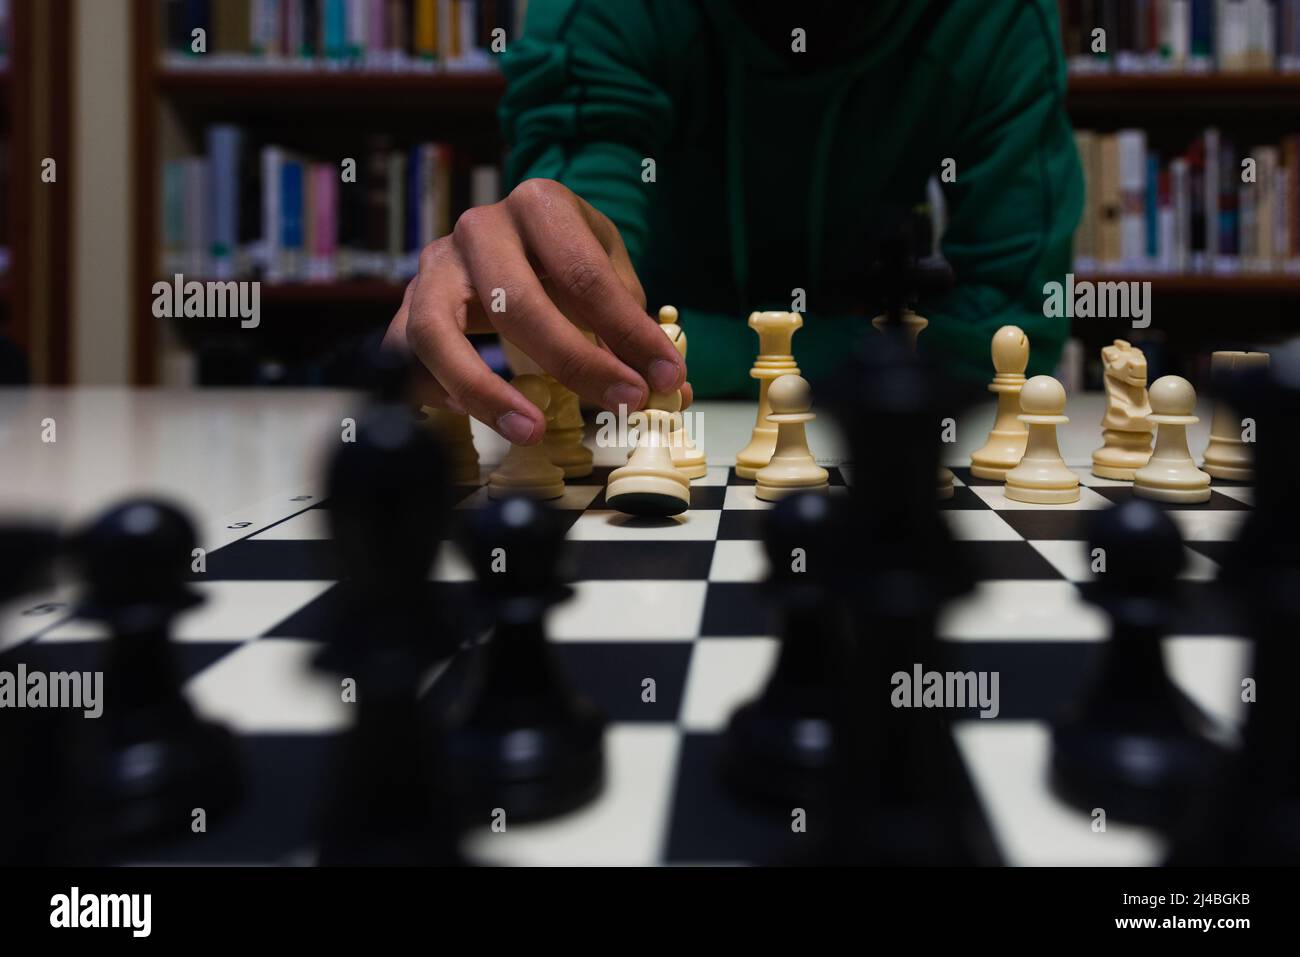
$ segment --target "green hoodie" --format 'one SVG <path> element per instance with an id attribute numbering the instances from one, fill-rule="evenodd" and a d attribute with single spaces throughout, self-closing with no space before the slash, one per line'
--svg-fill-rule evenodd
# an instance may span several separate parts
<path id="1" fill-rule="evenodd" d="M 943 184 L 949 219 L 941 250 L 958 277 L 955 288 L 918 309 L 932 321 L 920 344 L 963 379 L 987 381 L 991 374 L 990 337 L 1003 323 L 1021 326 L 1031 337 L 1030 373 L 1051 371 L 1067 334 L 1067 320 L 1044 317 L 1042 285 L 1068 271 L 1072 233 L 1082 206 L 1082 177 L 1064 105 L 1065 75 L 1055 4 L 1049 0 L 870 0 L 869 13 L 851 18 L 861 38 L 850 55 L 812 69 L 764 44 L 733 0 L 530 0 L 525 33 L 501 60 L 508 84 L 500 115 L 510 147 L 508 181 L 537 177 L 558 179 L 617 224 L 652 305 L 676 304 L 689 340 L 688 375 L 697 396 L 742 395 L 755 389 L 749 373 L 758 340 L 745 321 L 754 309 L 790 309 L 797 290 L 805 291 L 805 323 L 794 342 L 798 364 L 812 380 L 830 371 L 865 328 L 863 295 L 872 241 L 888 215 L 924 201 L 927 182 L 949 158 L 955 161 L 955 182 Z M 810 29 L 805 41 L 810 49 L 824 35 Z"/>

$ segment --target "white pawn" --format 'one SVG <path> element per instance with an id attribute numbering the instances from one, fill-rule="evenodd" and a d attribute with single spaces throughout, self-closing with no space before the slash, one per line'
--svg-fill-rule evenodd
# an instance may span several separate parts
<path id="1" fill-rule="evenodd" d="M 1066 394 L 1062 385 L 1051 376 L 1041 375 L 1029 379 L 1022 388 L 1020 398 L 1022 413 L 1018 418 L 1028 427 L 1027 446 L 1019 465 L 1007 472 L 1004 493 L 1007 499 L 1036 504 L 1068 504 L 1080 500 L 1079 477 L 1066 466 L 1059 450 L 1056 427 L 1069 421 L 1063 413 L 1066 405 Z"/>
<path id="2" fill-rule="evenodd" d="M 799 490 L 825 491 L 828 487 L 828 472 L 816 464 L 808 446 L 805 423 L 816 419 L 811 410 L 811 390 L 806 380 L 797 375 L 786 374 L 775 379 L 769 387 L 768 398 L 772 411 L 766 419 L 778 428 L 775 449 L 769 464 L 756 472 L 756 498 L 766 501 L 776 501 Z"/>
<path id="3" fill-rule="evenodd" d="M 688 510 L 690 502 L 690 481 L 674 464 L 669 445 L 669 437 L 678 421 L 681 404 L 680 390 L 668 394 L 651 392 L 646 409 L 631 416 L 638 431 L 637 443 L 626 465 L 610 473 L 606 490 L 606 501 L 609 507 L 634 515 L 659 517 L 675 515 Z"/>
<path id="4" fill-rule="evenodd" d="M 511 445 L 498 468 L 489 475 L 488 498 L 499 499 L 514 496 L 543 500 L 558 498 L 564 494 L 564 470 L 551 463 L 544 444 L 540 442 L 533 445 Z M 525 398 L 545 414 L 551 401 L 551 392 L 545 380 L 540 375 L 527 374 L 514 377 L 512 383 Z"/>
<path id="5" fill-rule="evenodd" d="M 1139 496 L 1165 502 L 1187 504 L 1207 501 L 1211 496 L 1211 476 L 1197 467 L 1189 451 L 1186 428 L 1200 420 L 1194 414 L 1196 395 L 1192 384 L 1180 376 L 1165 376 L 1156 381 L 1149 389 L 1149 399 L 1152 410 L 1148 420 L 1157 426 L 1156 445 L 1148 464 L 1135 472 L 1133 491 Z"/>

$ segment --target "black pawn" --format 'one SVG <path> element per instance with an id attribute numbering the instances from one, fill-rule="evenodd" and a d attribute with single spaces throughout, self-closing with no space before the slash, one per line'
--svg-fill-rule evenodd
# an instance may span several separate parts
<path id="1" fill-rule="evenodd" d="M 223 726 L 200 719 L 184 697 L 169 634 L 174 617 L 203 600 L 189 585 L 189 571 L 197 538 L 191 522 L 177 506 L 143 497 L 112 508 L 76 538 L 71 546 L 88 586 L 79 608 L 79 616 L 105 623 L 110 633 L 104 660 L 104 708 L 101 718 L 81 722 L 72 767 L 75 824 L 71 834 L 73 856 L 115 856 L 128 847 L 190 835 L 194 809 L 203 808 L 210 823 L 218 821 L 236 805 L 243 788 L 234 737 Z"/>
<path id="2" fill-rule="evenodd" d="M 844 622 L 831 583 L 839 562 L 844 515 L 838 499 L 815 493 L 800 493 L 781 500 L 768 514 L 765 543 L 770 569 L 769 582 L 782 613 L 779 658 L 761 696 L 739 707 L 730 720 L 722 752 L 725 781 L 744 798 L 785 809 L 822 803 L 834 752 L 834 710 L 832 702 L 836 669 L 843 666 Z"/>
<path id="3" fill-rule="evenodd" d="M 493 808 L 505 809 L 508 820 L 538 819 L 566 813 L 596 797 L 604 783 L 603 715 L 568 685 L 545 634 L 544 617 L 550 607 L 569 598 L 572 591 L 563 581 L 561 552 L 566 526 L 560 515 L 545 505 L 520 497 L 495 502 L 473 514 L 464 530 L 464 548 L 476 571 L 482 599 L 495 624 L 490 639 L 479 649 L 461 694 L 447 713 L 443 742 L 448 763 L 473 820 L 484 821 Z"/>
<path id="4" fill-rule="evenodd" d="M 1163 664 L 1161 641 L 1178 604 L 1178 576 L 1184 565 L 1184 547 L 1177 527 L 1160 506 L 1136 497 L 1093 516 L 1089 539 L 1090 553 L 1105 555 L 1105 570 L 1084 589 L 1085 597 L 1102 608 L 1112 619 L 1112 632 L 1097 673 L 1077 703 L 1053 725 L 1052 781 L 1059 794 L 1073 805 L 1088 810 L 1100 807 L 1115 819 L 1176 830 L 1192 811 L 1227 758 L 1222 731 L 1170 681 Z"/>
<path id="5" fill-rule="evenodd" d="M 855 469 L 839 584 L 850 605 L 851 624 L 848 659 L 834 683 L 837 739 L 831 777 L 828 834 L 816 857 L 822 864 L 955 865 L 997 863 L 998 856 L 992 833 L 953 737 L 951 715 L 944 709 L 895 706 L 893 675 L 910 674 L 918 663 L 928 670 L 947 671 L 950 651 L 936 636 L 936 619 L 943 604 L 973 587 L 973 574 L 956 550 L 936 500 L 935 478 L 939 465 L 938 421 L 958 413 L 964 396 L 946 389 L 934 370 L 895 334 L 880 336 L 869 330 L 842 371 L 824 391 L 847 435 Z M 882 449 L 888 450 L 889 468 L 875 467 Z"/>
<path id="6" fill-rule="evenodd" d="M 322 822 L 319 864 L 418 866 L 458 864 L 456 813 L 441 785 L 432 730 L 420 707 L 420 685 L 429 665 L 454 647 L 454 630 L 431 602 L 427 577 L 447 525 L 444 460 L 436 441 L 400 404 L 375 405 L 358 417 L 356 442 L 342 445 L 331 463 L 327 483 L 330 522 L 342 580 L 338 587 L 341 605 L 330 640 L 315 664 L 356 681 L 356 721 L 339 745 L 338 760 Z"/>
<path id="7" fill-rule="evenodd" d="M 1249 673 L 1256 681 L 1256 699 L 1247 704 L 1242 750 L 1221 781 L 1212 806 L 1176 846 L 1171 863 L 1260 866 L 1300 864 L 1300 711 L 1290 690 L 1300 664 L 1300 502 L 1294 479 L 1300 469 L 1300 444 L 1296 440 L 1296 423 L 1300 421 L 1300 342 L 1273 351 L 1269 367 L 1221 382 L 1220 394 L 1256 425 L 1255 465 L 1257 474 L 1254 509 L 1222 564 L 1220 579 L 1240 601 L 1255 648 Z"/>

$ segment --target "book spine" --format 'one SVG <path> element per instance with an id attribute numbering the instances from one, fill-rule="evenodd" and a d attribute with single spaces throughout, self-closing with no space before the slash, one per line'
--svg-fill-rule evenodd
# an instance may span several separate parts
<path id="1" fill-rule="evenodd" d="M 186 165 L 184 160 L 166 160 L 163 165 L 163 188 L 162 217 L 162 266 L 164 276 L 169 277 L 185 270 L 186 228 L 185 215 Z"/>
<path id="2" fill-rule="evenodd" d="M 276 283 L 284 279 L 284 270 L 280 252 L 284 233 L 281 216 L 283 208 L 281 196 L 283 152 L 279 147 L 269 145 L 262 148 L 261 155 L 262 200 L 262 233 L 264 274 L 268 282 Z"/>
<path id="3" fill-rule="evenodd" d="M 367 49 L 370 6 L 369 0 L 346 0 L 346 57 L 353 61 L 360 61 Z"/>
<path id="4" fill-rule="evenodd" d="M 1221 261 L 1238 256 L 1238 193 L 1237 186 L 1240 180 L 1240 167 L 1237 161 L 1235 146 L 1228 138 L 1220 136 L 1217 168 L 1219 179 L 1217 218 L 1218 254 Z"/>
<path id="5" fill-rule="evenodd" d="M 1119 131 L 1118 136 L 1121 216 L 1120 227 L 1120 261 L 1124 269 L 1138 269 L 1145 255 L 1146 244 L 1145 229 L 1146 173 L 1146 136 L 1144 131 L 1131 129 Z"/>
<path id="6" fill-rule="evenodd" d="M 434 144 L 422 144 L 413 151 L 418 158 L 419 167 L 418 190 L 419 233 L 415 248 L 417 252 L 437 238 L 437 203 L 440 184 L 437 178 L 437 163 L 436 150 Z"/>
<path id="7" fill-rule="evenodd" d="M 1256 234 L 1257 268 L 1268 271 L 1274 268 L 1276 256 L 1275 245 L 1276 229 L 1275 225 L 1276 207 L 1275 189 L 1277 172 L 1279 166 L 1278 151 L 1274 146 L 1257 147 L 1258 167 L 1258 179 L 1256 185 Z"/>
<path id="8" fill-rule="evenodd" d="M 1170 163 L 1170 182 L 1171 202 L 1173 213 L 1173 240 L 1171 246 L 1171 267 L 1175 272 L 1182 273 L 1187 272 L 1190 266 L 1192 204 L 1188 161 L 1184 158 L 1177 158 Z"/>
<path id="9" fill-rule="evenodd" d="M 420 147 L 416 145 L 407 150 L 405 171 L 407 176 L 405 199 L 404 223 L 405 227 L 403 251 L 406 255 L 406 262 L 410 261 L 412 254 L 418 254 L 420 246 L 421 212 L 420 205 L 422 193 L 422 170 Z"/>
<path id="10" fill-rule="evenodd" d="M 1290 203 L 1290 169 L 1284 165 L 1276 170 L 1273 190 L 1275 202 L 1273 211 L 1274 231 L 1273 247 L 1274 253 L 1274 269 L 1286 266 L 1291 256 L 1291 226 L 1289 217 Z"/>
<path id="11" fill-rule="evenodd" d="M 1162 272 L 1168 272 L 1174 268 L 1175 228 L 1175 213 L 1172 196 L 1171 173 L 1166 170 L 1159 173 L 1157 192 L 1157 206 L 1158 234 L 1156 264 Z"/>
<path id="12" fill-rule="evenodd" d="M 391 147 L 384 136 L 374 136 L 369 141 L 366 162 L 365 195 L 366 199 L 365 226 L 365 246 L 368 252 L 367 268 L 371 275 L 388 275 L 389 271 L 382 262 L 388 243 L 388 157 Z"/>
<path id="13" fill-rule="evenodd" d="M 321 281 L 332 281 L 335 277 L 334 265 L 337 248 L 338 210 L 338 181 L 335 167 L 326 163 L 313 164 L 313 247 L 314 257 L 312 278 Z"/>
<path id="14" fill-rule="evenodd" d="M 301 12 L 300 34 L 298 38 L 298 47 L 301 58 L 312 59 L 319 53 L 319 41 L 321 33 L 321 21 L 320 0 L 300 0 Z"/>
<path id="15" fill-rule="evenodd" d="M 211 176 L 212 229 L 210 255 L 211 273 L 215 279 L 224 280 L 233 278 L 235 271 L 235 256 L 237 247 L 239 198 L 237 182 L 241 131 L 236 127 L 222 124 L 209 127 L 206 132 L 206 148 L 208 168 Z"/>
<path id="16" fill-rule="evenodd" d="M 1205 245 L 1204 250 L 1209 268 L 1213 268 L 1219 255 L 1218 230 L 1218 216 L 1220 180 L 1219 133 L 1216 128 L 1208 128 L 1203 135 L 1203 145 L 1204 165 L 1203 169 Z"/>
<path id="17" fill-rule="evenodd" d="M 280 17 L 282 12 L 280 0 L 254 0 L 250 22 L 250 52 L 257 56 L 268 57 L 278 57 L 283 52 L 280 43 Z"/>
<path id="18" fill-rule="evenodd" d="M 433 60 L 437 58 L 438 50 L 438 17 L 437 0 L 414 0 L 414 10 L 413 42 L 415 55 L 422 59 Z"/>
<path id="19" fill-rule="evenodd" d="M 322 36 L 323 36 L 322 50 L 325 56 L 332 60 L 342 60 L 347 54 L 347 9 L 345 0 L 323 0 Z"/>
<path id="20" fill-rule="evenodd" d="M 388 28 L 387 32 L 389 47 L 395 61 L 399 61 L 410 53 L 410 46 L 409 23 L 406 10 L 403 5 L 402 0 L 388 0 Z"/>
<path id="21" fill-rule="evenodd" d="M 1214 18 L 1213 0 L 1191 0 L 1191 45 L 1192 59 L 1203 63 L 1212 61 L 1214 54 Z"/>
<path id="22" fill-rule="evenodd" d="M 387 247 L 390 276 L 395 279 L 403 279 L 403 262 L 405 227 L 406 157 L 402 151 L 393 149 L 388 156 L 387 183 Z"/>
<path id="23" fill-rule="evenodd" d="M 1099 174 L 1098 241 L 1098 265 L 1103 268 L 1112 268 L 1119 264 L 1122 254 L 1122 220 L 1123 210 L 1118 137 L 1114 134 L 1107 134 L 1101 137 L 1099 144 Z"/>
<path id="24" fill-rule="evenodd" d="M 471 172 L 470 206 L 476 206 L 493 204 L 501 200 L 500 170 L 497 166 L 489 165 L 474 166 Z"/>
<path id="25" fill-rule="evenodd" d="M 182 47 L 186 52 L 193 52 L 192 42 L 194 35 L 194 31 L 202 29 L 210 43 L 213 36 L 211 10 L 209 0 L 185 0 L 185 23 Z"/>
<path id="26" fill-rule="evenodd" d="M 1145 245 L 1144 254 L 1149 262 L 1158 262 L 1160 253 L 1160 223 L 1159 208 L 1160 172 L 1158 156 L 1154 153 L 1148 153 L 1146 159 L 1145 194 Z"/>
<path id="27" fill-rule="evenodd" d="M 208 175 L 205 161 L 199 158 L 185 159 L 185 214 L 186 236 L 185 242 L 188 265 L 184 272 L 191 277 L 205 276 L 207 272 L 206 252 L 209 244 L 208 217 L 209 212 L 208 195 Z"/>
<path id="28" fill-rule="evenodd" d="M 281 214 L 281 249 L 283 276 L 287 279 L 299 278 L 303 243 L 304 211 L 303 164 L 299 159 L 286 157 L 281 166 L 281 183 L 280 192 Z"/>

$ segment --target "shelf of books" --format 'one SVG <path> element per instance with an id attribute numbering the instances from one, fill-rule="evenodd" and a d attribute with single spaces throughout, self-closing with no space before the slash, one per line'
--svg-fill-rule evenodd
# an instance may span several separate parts
<path id="1" fill-rule="evenodd" d="M 501 148 L 494 115 L 504 86 L 494 56 L 521 34 L 526 0 L 137 0 L 137 38 L 151 54 L 136 57 L 137 314 L 134 376 L 141 382 L 156 381 L 167 334 L 151 314 L 151 288 L 158 280 L 261 280 L 262 330 L 313 326 L 381 325 L 393 313 L 422 246 L 449 231 L 461 209 L 499 197 Z M 1067 102 L 1076 130 L 1088 197 L 1077 234 L 1075 272 L 1080 279 L 1152 281 L 1155 295 L 1204 311 L 1247 296 L 1255 316 L 1290 314 L 1300 293 L 1300 0 L 1059 0 L 1069 79 Z"/>
<path id="2" fill-rule="evenodd" d="M 501 148 L 494 113 L 503 85 L 494 56 L 519 34 L 523 0 L 139 0 L 140 40 L 155 52 L 136 77 L 140 211 L 135 379 L 154 382 L 167 357 L 160 353 L 179 337 L 203 352 L 188 329 L 168 328 L 151 317 L 152 292 L 155 282 L 258 280 L 264 336 L 242 336 L 250 350 L 283 344 L 274 327 L 328 322 L 325 313 L 346 311 L 353 327 L 382 324 L 394 313 L 423 246 L 449 232 L 460 210 L 499 199 Z M 284 371 L 282 357 L 254 356 L 252 366 Z"/>

